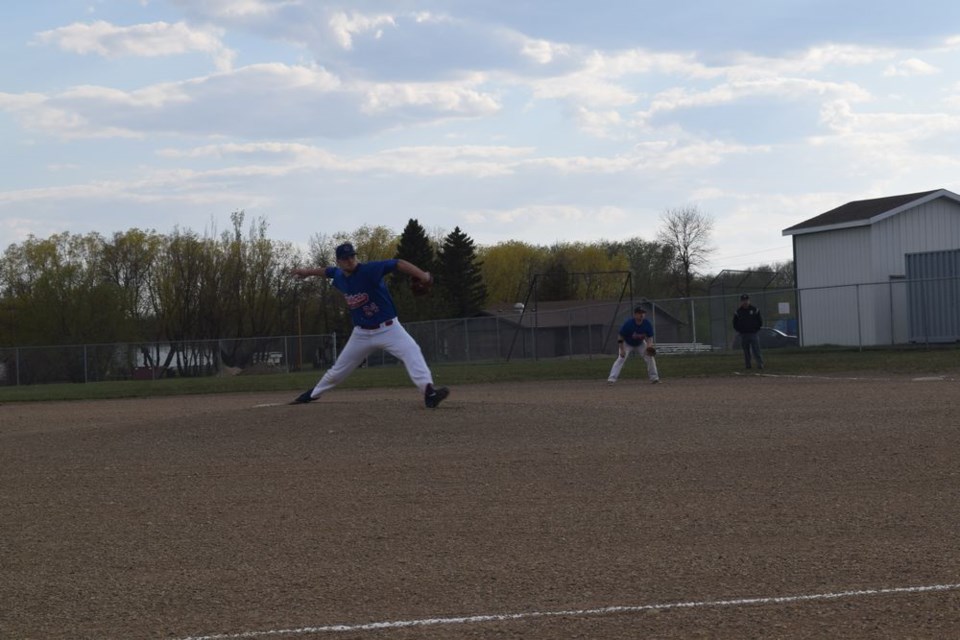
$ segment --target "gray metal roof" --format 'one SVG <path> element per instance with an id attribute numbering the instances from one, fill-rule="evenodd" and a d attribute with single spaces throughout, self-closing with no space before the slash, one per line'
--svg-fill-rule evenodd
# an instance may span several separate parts
<path id="1" fill-rule="evenodd" d="M 960 202 L 960 197 L 944 189 L 938 189 L 929 191 L 850 202 L 783 230 L 783 235 L 790 235 L 867 225 L 889 216 L 939 197 L 948 197 Z"/>

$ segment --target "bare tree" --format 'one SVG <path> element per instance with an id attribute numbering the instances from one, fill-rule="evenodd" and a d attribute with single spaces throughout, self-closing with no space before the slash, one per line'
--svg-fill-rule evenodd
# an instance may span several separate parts
<path id="1" fill-rule="evenodd" d="M 696 206 L 687 206 L 680 208 L 666 210 L 661 219 L 662 227 L 658 233 L 658 241 L 674 250 L 674 267 L 678 280 L 680 294 L 685 297 L 691 297 L 692 286 L 698 267 L 706 264 L 714 249 L 710 243 L 710 236 L 713 229 L 713 219 L 699 210 Z"/>

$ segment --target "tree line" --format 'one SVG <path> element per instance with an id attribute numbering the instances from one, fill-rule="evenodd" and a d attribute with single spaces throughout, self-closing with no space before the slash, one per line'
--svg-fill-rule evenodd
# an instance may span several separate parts
<path id="1" fill-rule="evenodd" d="M 105 237 L 97 233 L 82 235 L 62 233 L 43 239 L 33 237 L 7 248 L 0 262 L 0 346 L 12 346 L 155 342 L 178 343 L 194 340 L 349 332 L 350 320 L 341 296 L 324 277 L 300 281 L 288 273 L 295 265 L 332 265 L 335 245 L 351 240 L 361 261 L 401 257 L 436 275 L 434 295 L 416 299 L 399 273 L 389 283 L 401 317 L 406 321 L 475 316 L 486 308 L 523 302 L 535 281 L 537 300 L 613 300 L 623 293 L 624 279 L 630 273 L 633 294 L 653 299 L 705 294 L 711 276 L 697 272 L 709 253 L 710 219 L 694 208 L 667 211 L 657 240 L 634 239 L 538 246 L 514 240 L 480 247 L 460 228 L 434 238 L 413 218 L 399 235 L 382 226 L 363 226 L 350 232 L 314 235 L 306 249 L 267 237 L 267 220 L 257 217 L 247 225 L 243 210 L 232 213 L 228 231 L 203 235 L 179 228 L 166 235 L 134 228 Z"/>

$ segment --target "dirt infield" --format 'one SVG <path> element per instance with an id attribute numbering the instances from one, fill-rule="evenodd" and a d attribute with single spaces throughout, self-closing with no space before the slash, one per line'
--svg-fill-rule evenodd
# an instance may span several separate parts
<path id="1" fill-rule="evenodd" d="M 442 408 L 425 411 L 412 389 L 335 391 L 310 406 L 257 406 L 285 402 L 294 394 L 244 394 L 113 401 L 0 405 L 0 639 L 99 638 L 336 638 L 340 639 L 559 638 L 960 638 L 960 381 L 732 376 L 668 381 L 658 386 L 627 379 L 613 386 L 591 381 L 457 387 Z"/>

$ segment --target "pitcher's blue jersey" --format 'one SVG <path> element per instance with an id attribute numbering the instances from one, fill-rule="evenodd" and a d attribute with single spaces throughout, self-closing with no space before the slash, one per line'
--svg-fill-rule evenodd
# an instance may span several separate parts
<path id="1" fill-rule="evenodd" d="M 396 317 L 397 313 L 393 302 L 384 280 L 384 276 L 396 270 L 397 259 L 359 263 L 353 273 L 348 277 L 339 267 L 326 267 L 325 276 L 331 278 L 333 285 L 343 293 L 350 311 L 354 326 L 379 324 Z"/>
<path id="2" fill-rule="evenodd" d="M 624 338 L 625 343 L 634 347 L 639 346 L 645 338 L 652 338 L 654 334 L 653 326 L 649 320 L 645 318 L 639 325 L 632 316 L 624 322 L 619 331 L 619 335 Z"/>

